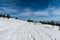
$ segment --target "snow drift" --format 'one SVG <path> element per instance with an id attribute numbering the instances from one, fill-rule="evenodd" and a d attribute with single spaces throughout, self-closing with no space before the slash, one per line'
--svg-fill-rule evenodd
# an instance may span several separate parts
<path id="1" fill-rule="evenodd" d="M 0 18 L 0 40 L 60 40 L 60 34 L 59 27 L 58 26 L 44 25 L 40 23 L 35 23 L 37 24 L 27 22 L 25 21 L 15 19 L 9 18 L 11 19 L 4 18 Z"/>

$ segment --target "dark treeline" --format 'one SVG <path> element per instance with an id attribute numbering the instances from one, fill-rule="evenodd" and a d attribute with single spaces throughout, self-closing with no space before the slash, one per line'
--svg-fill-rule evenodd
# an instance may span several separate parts
<path id="1" fill-rule="evenodd" d="M 10 19 L 8 18 L 11 18 L 11 16 L 7 14 L 8 15 L 3 14 L 0 14 L 0 17 L 6 18 Z"/>
<path id="2" fill-rule="evenodd" d="M 55 26 L 53 25 L 60 26 L 60 24 L 53 21 L 39 21 L 39 23 L 46 24 L 52 25 Z M 29 22 L 36 22 L 31 19 L 26 20 Z"/>
<path id="3" fill-rule="evenodd" d="M 47 21 L 39 21 L 40 23 L 45 24 L 53 25 L 54 27 L 54 25 L 59 26 L 60 26 L 60 24 L 53 21 L 48 22 L 50 21 L 45 22 Z"/>
<path id="4" fill-rule="evenodd" d="M 8 15 L 4 14 L 0 14 L 0 17 L 7 18 L 7 19 L 12 18 L 14 17 L 11 17 L 11 16 L 7 14 Z M 14 19 L 19 19 L 17 17 Z"/>
<path id="5" fill-rule="evenodd" d="M 39 21 L 39 23 L 46 24 L 52 25 L 55 26 L 53 25 L 60 26 L 60 24 L 53 21 L 48 22 L 50 21 L 45 22 L 47 21 Z M 14 17 L 11 17 L 11 16 L 7 14 L 8 15 L 2 14 L 0 14 L 0 17 L 7 18 L 7 19 L 12 18 Z M 34 22 L 35 24 L 35 21 L 34 21 L 30 18 L 26 21 L 30 22 Z M 17 17 L 14 19 L 19 19 Z"/>

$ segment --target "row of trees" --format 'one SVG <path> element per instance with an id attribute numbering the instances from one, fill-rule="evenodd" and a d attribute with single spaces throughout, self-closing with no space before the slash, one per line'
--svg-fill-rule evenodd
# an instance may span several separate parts
<path id="1" fill-rule="evenodd" d="M 8 18 L 8 19 L 12 17 L 10 15 L 0 14 L 0 17 L 7 18 Z"/>
<path id="2" fill-rule="evenodd" d="M 48 22 L 44 21 L 39 21 L 40 23 L 45 24 L 55 25 L 56 23 L 53 21 Z"/>
<path id="3" fill-rule="evenodd" d="M 8 15 L 2 14 L 0 14 L 0 17 L 7 18 L 7 19 L 12 18 L 11 16 L 7 14 Z M 17 17 L 14 19 L 19 19 Z"/>
<path id="4" fill-rule="evenodd" d="M 39 21 L 39 23 L 46 24 L 54 25 L 59 26 L 60 26 L 60 24 L 56 23 L 53 21 L 49 22 L 43 21 Z M 8 15 L 2 14 L 0 14 L 0 17 L 7 18 L 7 19 L 12 18 L 11 16 L 7 14 Z M 30 18 L 26 21 L 31 22 L 35 22 Z M 17 17 L 14 19 L 19 19 Z"/>
<path id="5" fill-rule="evenodd" d="M 60 26 L 60 24 L 53 21 L 47 22 L 49 21 L 45 22 L 47 21 L 39 21 L 39 23 L 46 24 L 53 25 Z M 26 20 L 29 22 L 35 22 L 31 19 Z"/>
<path id="6" fill-rule="evenodd" d="M 38 21 L 43 24 L 48 24 L 53 25 L 60 26 L 60 24 L 56 23 L 57 22 L 51 21 L 50 22 L 48 21 L 49 22 L 43 21 Z"/>

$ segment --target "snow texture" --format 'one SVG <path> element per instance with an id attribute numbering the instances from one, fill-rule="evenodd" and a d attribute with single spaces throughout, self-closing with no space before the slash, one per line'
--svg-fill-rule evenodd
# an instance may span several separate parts
<path id="1" fill-rule="evenodd" d="M 60 34 L 59 27 L 58 26 L 44 25 L 40 23 L 36 23 L 36 24 L 24 21 L 16 19 L 9 18 L 11 19 L 4 18 L 0 18 L 0 40 L 60 40 Z"/>

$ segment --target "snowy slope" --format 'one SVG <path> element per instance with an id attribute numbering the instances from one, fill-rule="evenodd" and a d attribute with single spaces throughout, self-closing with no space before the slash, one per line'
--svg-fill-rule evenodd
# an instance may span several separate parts
<path id="1" fill-rule="evenodd" d="M 25 21 L 13 19 L 12 18 L 8 19 L 4 18 L 0 18 L 0 40 L 60 40 L 60 31 L 58 29 L 60 28 L 58 26 L 44 25 L 40 23 L 38 23 L 35 25 L 34 23 L 30 23 Z"/>

